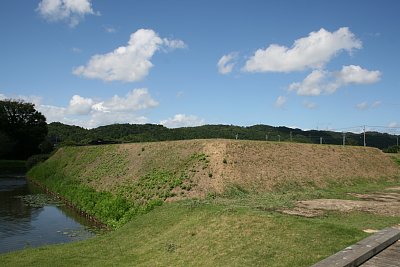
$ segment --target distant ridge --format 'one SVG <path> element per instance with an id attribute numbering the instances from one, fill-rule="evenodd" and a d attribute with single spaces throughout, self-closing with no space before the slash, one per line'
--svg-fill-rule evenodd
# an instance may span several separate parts
<path id="1" fill-rule="evenodd" d="M 339 132 L 324 130 L 309 130 L 305 131 L 297 128 L 292 128 L 281 126 L 276 127 L 267 125 L 242 126 L 226 125 L 206 125 L 194 127 L 186 127 L 169 129 L 161 125 L 151 124 L 114 124 L 105 126 L 101 126 L 93 129 L 85 129 L 81 127 L 68 125 L 58 122 L 48 123 L 48 136 L 51 141 L 56 144 L 61 143 L 79 145 L 110 143 L 119 143 L 142 142 L 165 141 L 180 140 L 203 139 L 217 138 L 226 139 L 235 139 L 236 137 L 241 140 L 259 140 L 278 141 L 302 143 L 311 143 L 318 144 L 322 141 L 323 144 L 334 144 L 339 145 L 343 144 L 343 133 Z M 396 145 L 396 136 L 391 134 L 375 132 L 366 132 L 366 140 L 367 146 L 383 149 Z M 345 132 L 345 141 L 346 145 L 363 146 L 363 134 Z"/>

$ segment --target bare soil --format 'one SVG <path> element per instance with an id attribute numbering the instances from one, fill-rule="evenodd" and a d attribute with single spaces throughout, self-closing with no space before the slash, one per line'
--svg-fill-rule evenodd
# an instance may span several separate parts
<path id="1" fill-rule="evenodd" d="M 98 190 L 112 191 L 120 186 L 135 180 L 155 170 L 169 171 L 178 175 L 184 171 L 189 171 L 194 181 L 194 185 L 190 192 L 185 193 L 184 197 L 203 197 L 210 192 L 221 193 L 233 184 L 250 191 L 265 192 L 276 190 L 290 190 L 295 187 L 308 186 L 323 187 L 333 181 L 345 184 L 350 184 L 356 180 L 364 180 L 373 181 L 382 178 L 394 178 L 400 176 L 400 170 L 391 158 L 376 148 L 332 145 L 323 145 L 258 141 L 213 139 L 211 140 L 196 140 L 138 143 L 116 145 L 115 151 L 126 164 L 116 171 L 112 168 L 91 182 L 90 186 Z M 187 167 L 184 163 L 194 154 L 205 154 L 208 160 L 206 165 L 199 164 Z M 101 166 L 104 157 L 109 155 L 99 155 L 98 159 L 85 166 L 87 173 L 93 173 Z M 76 157 L 85 157 L 84 153 L 78 153 Z"/>
<path id="2" fill-rule="evenodd" d="M 374 148 L 327 145 L 323 145 L 253 141 L 219 140 L 204 140 L 203 152 L 210 157 L 210 164 L 208 172 L 212 173 L 212 179 L 201 180 L 198 187 L 206 191 L 223 192 L 230 184 L 236 184 L 246 189 L 261 192 L 271 191 L 277 189 L 290 189 L 296 186 L 312 185 L 318 187 L 323 187 L 333 181 L 345 184 L 350 184 L 356 179 L 373 181 L 383 177 L 398 177 L 400 172 L 398 167 L 389 156 Z"/>
<path id="3" fill-rule="evenodd" d="M 339 211 L 344 212 L 357 211 L 368 212 L 379 215 L 390 216 L 400 216 L 400 188 L 396 187 L 397 188 L 388 188 L 392 191 L 396 190 L 399 192 L 380 192 L 369 194 L 349 194 L 355 197 L 361 199 L 359 200 L 326 199 L 319 199 L 303 201 L 298 201 L 294 209 L 281 210 L 284 214 L 296 215 L 306 217 L 316 217 L 324 214 L 324 211 Z"/>

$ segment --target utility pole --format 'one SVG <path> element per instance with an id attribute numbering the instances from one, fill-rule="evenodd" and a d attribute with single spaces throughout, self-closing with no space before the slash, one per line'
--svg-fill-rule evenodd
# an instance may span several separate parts
<path id="1" fill-rule="evenodd" d="M 278 135 L 278 142 L 280 142 L 280 135 Z"/>
<path id="2" fill-rule="evenodd" d="M 343 146 L 345 146 L 345 132 L 343 132 Z"/>
<path id="3" fill-rule="evenodd" d="M 292 131 L 290 131 L 290 142 L 292 142 Z"/>
<path id="4" fill-rule="evenodd" d="M 322 146 L 322 142 L 323 138 L 321 136 L 320 138 L 320 143 Z"/>
<path id="5" fill-rule="evenodd" d="M 366 145 L 366 137 L 365 126 L 365 124 L 363 128 L 364 136 L 364 148 Z"/>

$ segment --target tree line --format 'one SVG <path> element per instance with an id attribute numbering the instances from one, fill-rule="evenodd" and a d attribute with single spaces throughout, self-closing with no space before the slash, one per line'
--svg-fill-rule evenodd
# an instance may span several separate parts
<path id="1" fill-rule="evenodd" d="M 76 126 L 71 126 L 57 122 L 48 124 L 49 131 L 48 136 L 52 143 L 75 145 L 140 142 L 165 141 L 196 139 L 203 139 L 220 138 L 227 139 L 258 140 L 279 141 L 320 144 L 321 140 L 323 144 L 334 144 L 339 145 L 343 144 L 343 133 L 331 131 L 311 130 L 305 131 L 297 128 L 281 127 L 277 127 L 266 125 L 257 125 L 245 127 L 232 125 L 206 125 L 194 127 L 186 127 L 170 129 L 161 125 L 151 124 L 117 124 L 102 126 L 92 129 L 86 129 Z M 384 149 L 396 145 L 396 136 L 385 133 L 373 132 L 367 132 L 367 145 L 373 147 Z M 363 134 L 347 132 L 345 139 L 346 145 L 362 146 L 364 141 Z"/>
<path id="2" fill-rule="evenodd" d="M 51 144 L 46 141 L 48 130 L 45 116 L 44 116 L 34 108 L 34 104 L 21 101 L 9 100 L 0 100 L 0 159 L 25 159 L 32 155 L 47 152 L 45 148 L 51 149 Z"/>
<path id="3" fill-rule="evenodd" d="M 229 139 L 254 140 L 283 141 L 306 143 L 342 144 L 344 135 L 340 132 L 311 130 L 305 131 L 299 129 L 279 126 L 257 125 L 247 127 L 231 125 L 206 125 L 194 127 L 186 127 L 170 129 L 161 125 L 151 124 L 115 124 L 89 129 L 68 125 L 58 122 L 47 124 L 45 116 L 35 109 L 34 104 L 16 100 L 0 100 L 0 159 L 25 159 L 36 154 L 45 154 L 51 152 L 55 147 L 63 145 L 93 145 L 115 143 L 144 142 L 218 138 Z M 389 152 L 395 152 L 400 149 L 396 145 L 397 137 L 386 133 L 372 132 L 367 132 L 367 145 L 381 149 L 385 149 Z M 364 135 L 348 132 L 345 139 L 346 145 L 362 146 L 364 142 Z"/>

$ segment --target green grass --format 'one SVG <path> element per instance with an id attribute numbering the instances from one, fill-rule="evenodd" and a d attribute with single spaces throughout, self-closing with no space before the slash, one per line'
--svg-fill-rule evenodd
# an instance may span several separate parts
<path id="1" fill-rule="evenodd" d="M 230 209 L 240 208 L 261 210 L 266 211 L 275 211 L 282 208 L 289 208 L 293 207 L 296 201 L 305 200 L 324 198 L 327 199 L 350 199 L 352 200 L 357 199 L 348 193 L 356 193 L 363 194 L 382 191 L 386 188 L 400 185 L 400 177 L 396 179 L 382 179 L 370 181 L 366 181 L 361 179 L 352 179 L 345 185 L 333 182 L 329 183 L 326 187 L 320 188 L 311 186 L 287 185 L 271 192 L 259 193 L 248 191 L 237 185 L 230 186 L 226 192 L 220 195 L 214 194 L 208 194 L 208 200 L 215 204 L 222 205 Z"/>
<path id="2" fill-rule="evenodd" d="M 277 210 L 294 206 L 296 200 L 324 198 L 353 199 L 348 193 L 360 193 L 379 192 L 388 187 L 400 185 L 400 176 L 396 179 L 375 179 L 368 181 L 364 179 L 350 178 L 343 182 L 329 182 L 322 188 L 311 183 L 303 184 L 293 181 L 281 184 L 269 192 L 259 193 L 255 190 L 232 184 L 223 194 L 209 193 L 206 199 L 195 199 L 163 204 L 163 200 L 174 195 L 177 187 L 188 191 L 195 185 L 192 179 L 194 170 L 207 168 L 210 159 L 205 154 L 195 153 L 184 158 L 173 155 L 167 158 L 171 161 L 176 160 L 176 170 L 157 168 L 151 169 L 144 175 L 135 180 L 123 183 L 118 188 L 112 188 L 108 191 L 95 190 L 89 186 L 91 182 L 98 182 L 105 173 L 116 180 L 127 172 L 127 159 L 125 154 L 116 151 L 114 145 L 82 148 L 66 148 L 42 164 L 31 170 L 28 175 L 64 196 L 80 208 L 90 213 L 109 225 L 119 229 L 85 241 L 73 243 L 36 248 L 0 255 L 0 261 L 6 266 L 270 266 L 309 266 L 346 247 L 368 236 L 363 230 L 368 228 L 379 229 L 400 223 L 400 217 L 390 217 L 361 212 L 326 212 L 322 217 L 306 218 L 281 214 Z M 88 169 L 87 166 L 97 161 L 106 163 L 99 169 Z M 151 153 L 151 148 L 139 149 L 142 153 Z"/>
<path id="3" fill-rule="evenodd" d="M 107 176 L 109 180 L 118 179 L 127 174 L 128 164 L 127 155 L 117 150 L 117 146 L 93 146 L 81 148 L 66 147 L 48 160 L 32 168 L 27 174 L 29 178 L 43 185 L 62 196 L 79 209 L 93 216 L 111 228 L 117 228 L 123 225 L 139 214 L 145 213 L 162 204 L 167 198 L 174 197 L 177 193 L 184 194 L 194 186 L 192 169 L 198 165 L 205 167 L 208 163 L 207 155 L 195 153 L 182 161 L 182 170 L 174 172 L 167 170 L 154 169 L 141 177 L 120 183 L 116 186 L 102 190 L 97 190 L 90 185 Z M 96 167 L 87 167 L 91 165 Z"/>
<path id="4" fill-rule="evenodd" d="M 197 201 L 193 200 L 166 204 L 138 217 L 118 230 L 86 241 L 32 249 L 1 255 L 0 261 L 6 266 L 182 266 L 308 266 L 367 236 L 362 230 L 368 228 L 378 229 L 398 223 L 399 218 L 378 216 L 365 213 L 334 213 L 318 218 L 304 218 L 252 209 L 229 209 L 224 205 L 213 204 L 208 201 Z"/>
<path id="5" fill-rule="evenodd" d="M 394 156 L 392 156 L 393 160 L 400 166 L 400 154 L 399 153 Z"/>

